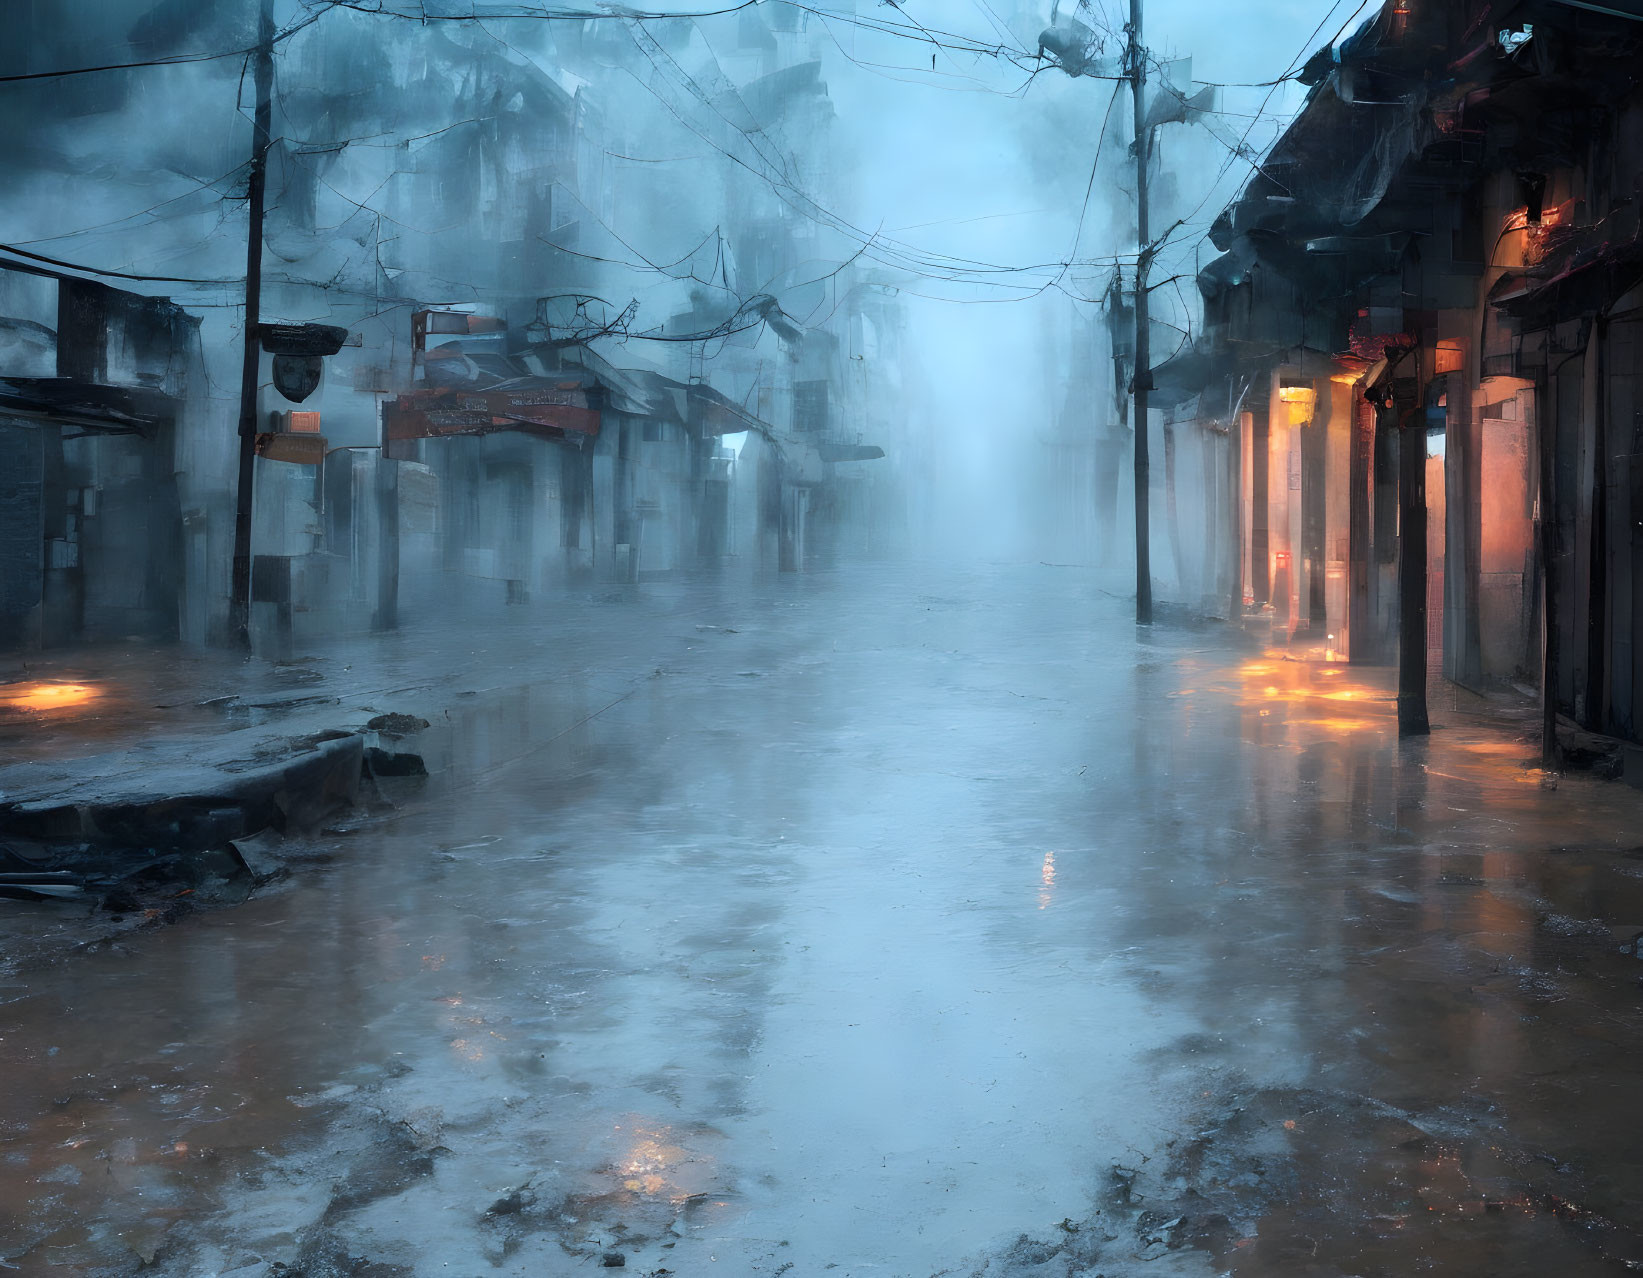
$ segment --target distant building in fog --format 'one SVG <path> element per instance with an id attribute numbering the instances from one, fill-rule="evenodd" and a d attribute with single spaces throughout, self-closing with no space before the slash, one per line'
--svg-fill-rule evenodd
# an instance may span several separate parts
<path id="1" fill-rule="evenodd" d="M 830 162 L 831 104 L 821 66 L 831 42 L 807 14 L 781 5 L 749 9 L 714 28 L 720 48 L 692 23 L 545 22 L 515 47 L 470 24 L 417 24 L 339 8 L 282 40 L 277 50 L 262 321 L 336 325 L 350 336 L 308 382 L 277 379 L 265 353 L 257 392 L 252 630 L 262 644 L 364 630 L 437 609 L 521 602 L 555 590 L 703 569 L 790 571 L 897 542 L 906 518 L 900 478 L 912 432 L 895 414 L 904 375 L 901 302 L 865 261 L 841 266 L 805 199 L 833 197 L 849 167 Z M 65 295 L 105 299 L 59 332 L 55 276 L 0 250 L 0 316 L 0 448 L 5 448 L 3 642 L 27 646 L 138 634 L 207 644 L 227 638 L 241 320 L 232 279 L 244 264 L 242 209 L 231 179 L 179 198 L 177 214 L 86 224 L 92 238 L 56 251 L 104 264 L 141 252 L 189 262 L 181 307 L 61 273 Z M 113 71 L 73 104 L 77 130 L 108 126 L 132 138 L 144 73 L 231 112 L 238 86 L 223 67 Z M 712 84 L 716 128 L 753 130 L 764 155 L 797 185 L 783 191 L 720 156 L 677 122 L 657 94 L 689 96 L 698 80 Z M 142 58 L 168 56 L 193 37 L 177 7 L 105 4 L 98 22 Z M 78 60 L 48 40 L 3 68 L 27 73 Z M 648 258 L 644 246 L 678 240 L 683 225 L 710 231 L 684 259 Z M 64 92 L 48 80 L 5 87 L 19 113 Z M 240 48 L 249 37 L 239 17 L 220 14 L 199 34 Z M 158 149 L 224 144 L 215 135 L 153 140 Z M 20 154 L 9 163 L 18 190 L 34 177 Z M 244 163 L 234 131 L 223 167 Z"/>
<path id="2" fill-rule="evenodd" d="M 202 528 L 183 519 L 189 459 L 201 422 L 198 320 L 167 300 L 132 294 L 94 281 L 24 263 L 0 263 L 0 645 L 27 647 L 58 645 L 80 639 L 171 639 L 189 631 L 209 548 Z"/>

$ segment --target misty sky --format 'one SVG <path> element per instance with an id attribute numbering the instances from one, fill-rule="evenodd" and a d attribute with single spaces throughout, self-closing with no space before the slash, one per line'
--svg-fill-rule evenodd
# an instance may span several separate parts
<path id="1" fill-rule="evenodd" d="M 1034 78 L 1009 61 L 941 50 L 930 65 L 930 45 L 869 32 L 840 20 L 824 23 L 823 69 L 836 119 L 829 136 L 813 144 L 829 158 L 815 195 L 858 227 L 881 230 L 921 250 L 1012 267 L 1081 261 L 1047 286 L 1042 269 L 1015 288 L 905 277 L 909 361 L 928 392 L 902 408 L 951 444 L 941 452 L 956 518 L 968 520 L 972 503 L 997 498 L 1015 440 L 1044 432 L 1065 395 L 1060 382 L 1077 313 L 1093 314 L 1117 255 L 1134 254 L 1132 179 L 1119 147 L 1127 122 L 1125 85 L 1044 70 Z M 246 119 L 232 99 L 236 66 L 229 61 L 135 73 L 123 113 L 76 115 L 41 146 L 61 147 L 67 159 L 14 184 L 5 201 L 12 243 L 127 270 L 234 276 L 243 251 L 240 204 L 221 201 L 232 180 L 199 187 L 242 162 Z M 1190 215 L 1154 272 L 1186 281 L 1156 298 L 1157 318 L 1185 333 L 1197 319 L 1192 275 L 1213 255 L 1203 233 L 1248 174 L 1231 150 L 1242 141 L 1264 150 L 1302 99 L 1295 84 L 1225 89 L 1209 125 L 1162 129 L 1154 225 Z M 1280 76 L 1355 19 L 1359 0 L 1148 0 L 1145 42 L 1160 57 L 1191 57 L 1197 81 L 1260 82 Z M 1050 12 L 1050 0 L 907 0 L 899 7 L 856 0 L 862 17 L 915 22 L 991 42 L 1007 27 L 1014 44 L 1031 49 Z M 713 212 L 672 215 L 677 194 L 633 184 L 612 207 L 612 223 L 655 260 L 671 260 L 713 229 Z M 632 140 L 646 154 L 705 153 L 654 98 L 630 85 L 601 105 L 609 120 L 656 133 Z M 476 33 L 429 27 L 428 36 L 476 40 L 494 60 L 529 47 L 539 69 L 555 74 L 550 34 L 530 19 L 492 18 Z M 302 42 L 391 38 L 381 19 L 326 15 L 281 58 L 282 94 L 300 88 Z M 638 275 L 611 283 L 612 293 L 644 299 L 641 328 L 669 318 L 674 281 Z M 94 64 L 120 56 L 122 31 L 87 31 L 55 58 Z M 346 167 L 372 155 L 370 139 L 327 177 L 346 200 L 387 201 L 366 168 L 349 188 Z M 231 314 L 233 291 L 161 285 L 187 307 Z M 1128 0 L 1095 0 L 1092 19 L 1117 53 Z M 813 240 L 820 274 L 859 248 L 848 236 L 825 231 Z M 700 29 L 717 50 L 734 52 L 737 17 L 703 18 Z M 234 43 L 240 36 L 199 26 L 173 34 L 181 48 Z M 440 103 L 406 103 L 403 132 L 437 127 Z M 286 319 L 356 323 L 353 314 L 329 314 L 311 289 L 290 304 L 315 306 Z M 395 208 L 391 235 L 415 236 L 422 213 Z M 334 253 L 323 251 L 290 273 L 329 278 Z M 277 206 L 268 241 L 274 257 L 285 257 Z M 24 112 L 47 101 L 31 88 L 11 95 Z M 1113 126 L 1093 183 L 1090 171 L 1105 121 Z M 360 225 L 338 221 L 336 254 Z M 463 263 L 441 258 L 448 279 L 465 279 Z M 185 118 L 171 108 L 186 96 L 196 101 Z M 672 0 L 669 11 L 700 11 L 701 5 Z M 278 0 L 287 21 L 298 6 Z M 197 12 L 225 15 L 213 2 Z M 635 359 L 655 356 L 639 342 Z"/>
<path id="2" fill-rule="evenodd" d="M 1048 72 L 1020 97 L 985 91 L 1017 87 L 1014 68 L 938 60 L 938 75 L 900 42 L 879 40 L 869 55 L 865 38 L 855 52 L 912 68 L 901 80 L 858 68 L 831 78 L 846 148 L 861 156 L 857 222 L 902 229 L 901 238 L 962 257 L 1012 264 L 1064 260 L 1073 241 L 1093 147 L 1113 94 L 1125 86 Z M 1031 481 L 1002 475 L 1021 454 L 1011 444 L 1023 434 L 1042 433 L 1057 402 L 1056 354 L 1045 349 L 1044 330 L 1065 328 L 1070 304 L 1055 296 L 1004 305 L 981 302 L 972 291 L 964 302 L 911 304 L 915 346 L 930 369 L 936 430 L 952 440 L 953 517 L 962 526 L 984 502 L 995 521 L 1010 514 L 998 508 L 1001 489 L 1020 491 Z M 1144 34 L 1148 46 L 1160 55 L 1193 57 L 1193 79 L 1229 83 L 1277 79 L 1355 18 L 1359 0 L 1148 0 Z M 1222 175 L 1178 247 L 1162 256 L 1156 277 L 1199 267 L 1215 254 L 1201 237 L 1249 172 L 1246 164 L 1233 163 L 1224 144 L 1172 125 L 1159 143 L 1178 190 L 1196 204 L 1217 174 Z M 1292 83 L 1278 88 L 1224 89 L 1216 134 L 1264 148 L 1301 102 L 1304 91 Z M 1103 176 L 1086 215 L 1077 250 L 1085 258 L 1133 248 L 1132 203 Z M 983 34 L 978 1 L 904 8 L 932 25 Z M 1119 0 L 1097 5 L 1115 29 L 1120 25 Z M 1023 4 L 1017 23 L 1028 26 L 1035 9 Z M 1252 116 L 1264 107 L 1269 117 L 1252 124 Z M 956 73 L 975 69 L 969 82 Z"/>

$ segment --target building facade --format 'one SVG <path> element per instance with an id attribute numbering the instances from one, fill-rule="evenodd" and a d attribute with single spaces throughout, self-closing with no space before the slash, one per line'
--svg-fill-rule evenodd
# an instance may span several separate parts
<path id="1" fill-rule="evenodd" d="M 1643 12 L 1550 0 L 1422 6 L 1391 0 L 1353 34 L 1306 63 L 1307 104 L 1209 235 L 1217 255 L 1199 275 L 1205 324 L 1190 352 L 1156 372 L 1163 396 L 1221 474 L 1219 584 L 1239 612 L 1267 620 L 1275 636 L 1356 661 L 1399 662 L 1405 727 L 1424 724 L 1424 670 L 1477 689 L 1501 682 L 1542 687 L 1550 754 L 1556 717 L 1635 742 L 1643 731 L 1643 670 L 1632 640 L 1639 623 L 1638 417 L 1632 402 L 1643 258 L 1636 207 L 1643 181 L 1643 102 L 1635 78 Z"/>

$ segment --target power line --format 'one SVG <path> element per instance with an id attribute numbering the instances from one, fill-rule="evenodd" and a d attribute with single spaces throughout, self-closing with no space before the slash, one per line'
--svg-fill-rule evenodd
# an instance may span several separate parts
<path id="1" fill-rule="evenodd" d="M 186 64 L 213 61 L 244 56 L 253 50 L 249 47 L 211 53 L 203 53 L 137 61 L 0 76 L 0 83 L 13 83 L 67 77 L 111 71 Z"/>
<path id="2" fill-rule="evenodd" d="M 468 14 L 409 12 L 366 0 L 326 0 L 327 6 L 419 23 L 472 23 L 496 20 L 580 21 L 615 20 L 631 24 L 701 19 L 730 15 L 763 5 L 780 3 L 823 20 L 842 22 L 867 30 L 911 40 L 947 51 L 1014 60 L 1036 61 L 1037 53 L 960 33 L 926 26 L 914 20 L 899 22 L 890 19 L 829 9 L 795 0 L 746 0 L 717 8 L 692 11 L 639 11 L 614 8 L 604 10 L 558 9 L 544 5 L 519 4 L 485 9 L 471 8 Z"/>
<path id="3" fill-rule="evenodd" d="M 1082 231 L 1082 213 L 1071 256 L 1062 261 L 1011 266 L 931 252 L 867 231 L 819 204 L 799 187 L 784 156 L 768 152 L 745 128 L 726 118 L 683 68 L 652 40 L 650 48 L 641 47 L 653 69 L 666 78 L 656 54 L 672 65 L 690 91 L 748 143 L 767 172 L 763 172 L 697 130 L 659 94 L 655 95 L 677 118 L 722 155 L 770 185 L 784 203 L 812 221 L 853 238 L 859 244 L 854 257 L 866 254 L 890 268 L 935 280 L 1001 289 L 1033 297 L 1052 287 L 1076 297 L 1062 284 L 1073 267 L 1103 264 L 1106 259 L 1081 262 L 1075 254 Z M 606 11 L 552 10 L 542 6 L 519 6 L 511 11 L 475 11 L 471 16 L 410 14 L 376 5 L 329 0 L 275 37 L 285 41 L 333 9 L 340 8 L 410 20 L 470 21 L 484 29 L 482 19 L 511 16 L 571 20 L 621 18 L 632 32 L 642 31 L 648 22 L 712 16 L 743 11 L 768 0 L 753 0 L 693 14 Z M 791 6 L 814 15 L 825 24 L 841 20 L 872 31 L 951 49 L 1014 59 L 1021 51 L 1002 44 L 988 45 L 923 26 L 880 19 L 864 19 L 809 5 Z M 18 257 L 85 274 L 143 282 L 188 284 L 238 287 L 240 279 L 171 276 L 92 267 L 32 252 L 20 246 L 0 246 Z M 54 74 L 73 75 L 129 67 L 221 59 L 248 54 L 251 50 L 232 50 L 219 54 L 195 54 L 123 64 L 34 73 L 22 78 L 46 78 Z M 345 196 L 321 175 L 315 174 L 322 185 L 359 210 L 402 226 L 406 225 L 371 205 Z M 65 235 L 83 234 L 138 217 L 188 195 L 179 196 L 123 218 Z M 614 237 L 651 269 L 678 278 L 671 268 L 660 267 L 617 236 Z M 286 280 L 289 284 L 330 289 L 339 281 Z M 1047 280 L 1019 278 L 1052 272 Z M 365 139 L 344 139 L 340 145 Z M 689 255 L 669 267 L 676 269 Z M 1086 190 L 1085 211 L 1091 193 Z"/>
<path id="4" fill-rule="evenodd" d="M 1256 125 L 1266 114 L 1267 108 L 1279 86 L 1289 81 L 1299 64 L 1303 62 L 1313 48 L 1313 43 L 1342 5 L 1351 0 L 1334 0 L 1329 9 L 1305 41 L 1300 52 L 1291 59 L 1282 77 L 1272 82 L 1258 110 L 1240 137 L 1236 147 L 1228 147 L 1229 154 L 1196 206 L 1161 238 L 1155 248 L 1161 248 L 1178 229 L 1191 222 L 1202 210 L 1236 160 L 1243 158 L 1259 171 L 1260 164 L 1248 154 L 1248 140 Z"/>
<path id="5" fill-rule="evenodd" d="M 226 179 L 232 177 L 245 167 L 245 163 L 241 162 L 214 178 L 199 183 L 188 190 L 121 217 L 86 227 L 31 239 L 18 241 L 18 244 L 40 244 L 90 234 L 129 222 L 206 191 L 212 191 Z M 219 196 L 219 200 L 227 197 Z"/>
<path id="6" fill-rule="evenodd" d="M 1073 243 L 1069 251 L 1069 260 L 1076 260 L 1078 248 L 1082 238 L 1084 222 L 1086 218 L 1112 113 L 1122 89 L 1122 85 L 1115 85 L 1097 136 L 1097 144 L 1092 158 L 1090 174 L 1076 227 Z"/>
<path id="7" fill-rule="evenodd" d="M 242 279 L 186 277 L 134 273 L 95 267 L 63 260 L 5 244 L 0 244 L 0 251 L 34 262 L 68 270 L 106 277 L 145 282 L 222 285 L 242 285 Z"/>
<path id="8" fill-rule="evenodd" d="M 245 57 L 257 51 L 257 44 L 245 47 L 209 53 L 202 52 L 128 62 L 0 76 L 0 83 L 10 83 L 69 77 L 111 71 L 198 63 Z M 312 12 L 273 37 L 275 45 L 285 41 L 318 20 L 325 9 Z M 337 0 L 327 0 L 328 7 Z"/>
<path id="9" fill-rule="evenodd" d="M 958 78 L 971 81 L 970 85 L 963 87 L 944 85 L 936 86 L 950 92 L 986 93 L 1015 98 L 1021 97 L 1039 73 L 1037 68 L 1026 72 L 1020 85 L 1012 89 L 998 89 L 976 81 L 970 76 L 956 76 L 951 72 L 939 72 L 918 66 L 867 61 L 850 52 L 839 40 L 828 21 L 823 19 L 822 26 L 840 56 L 859 68 L 894 82 L 930 85 L 935 78 Z M 886 74 L 897 71 L 907 73 L 902 75 Z"/>
<path id="10" fill-rule="evenodd" d="M 659 58 L 672 66 L 677 73 L 683 88 L 728 128 L 743 138 L 762 162 L 780 176 L 761 171 L 723 147 L 692 124 L 646 80 L 634 76 L 684 126 L 725 157 L 771 186 L 780 199 L 801 216 L 863 244 L 877 245 L 871 256 L 882 264 L 918 275 L 981 286 L 1016 290 L 1032 296 L 1056 285 L 1072 263 L 1062 261 L 1015 266 L 1006 266 L 922 250 L 901 242 L 872 235 L 825 207 L 804 192 L 788 175 L 784 157 L 767 155 L 755 135 L 726 117 L 716 95 L 708 92 L 640 26 L 629 31 L 654 71 L 666 78 Z M 1039 273 L 1056 272 L 1054 278 L 1038 283 L 1013 283 L 990 277 Z M 733 85 L 727 83 L 726 92 L 739 100 Z"/>

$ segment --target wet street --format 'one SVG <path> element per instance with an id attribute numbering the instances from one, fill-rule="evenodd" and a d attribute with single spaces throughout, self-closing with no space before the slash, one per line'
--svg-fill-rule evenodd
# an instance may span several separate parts
<path id="1" fill-rule="evenodd" d="M 7 974 L 0 993 L 0 1262 L 20 1273 L 558 1275 L 623 1264 L 629 1274 L 923 1277 L 936 1274 L 1607 1275 L 1643 1267 L 1643 1093 L 1639 1089 L 1643 793 L 1575 774 L 1543 784 L 1529 712 L 1437 690 L 1430 741 L 1397 742 L 1390 676 L 1230 640 L 1223 628 L 1134 630 L 1127 602 L 1092 588 L 1082 572 L 1035 565 L 956 572 L 865 566 L 667 606 L 638 673 L 600 669 L 597 652 L 552 667 L 486 729 L 493 741 L 375 820 L 316 840 L 313 863 L 247 901 Z M 575 726 L 512 751 L 521 721 L 553 712 Z"/>

